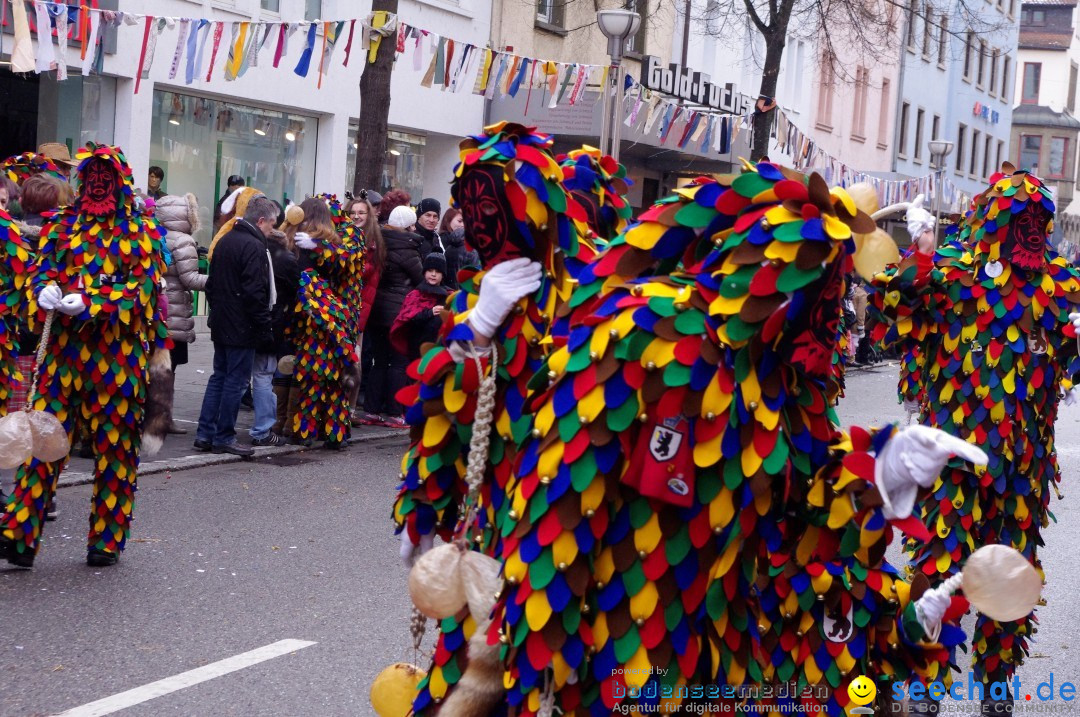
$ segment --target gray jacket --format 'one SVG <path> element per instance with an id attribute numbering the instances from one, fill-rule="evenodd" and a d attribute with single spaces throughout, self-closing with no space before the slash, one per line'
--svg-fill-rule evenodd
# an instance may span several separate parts
<path id="1" fill-rule="evenodd" d="M 168 195 L 157 200 L 155 215 L 167 231 L 166 241 L 173 258 L 173 264 L 168 267 L 165 275 L 168 306 L 168 316 L 167 325 L 170 338 L 175 342 L 192 343 L 195 339 L 193 312 L 193 291 L 204 291 L 208 275 L 198 273 L 197 245 L 192 235 L 198 228 L 198 208 L 196 198 L 190 193 L 183 196 Z"/>

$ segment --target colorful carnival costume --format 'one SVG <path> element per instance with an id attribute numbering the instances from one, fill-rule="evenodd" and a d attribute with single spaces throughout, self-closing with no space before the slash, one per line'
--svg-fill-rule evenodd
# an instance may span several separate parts
<path id="1" fill-rule="evenodd" d="M 892 325 L 879 327 L 885 341 L 908 340 L 917 342 L 926 360 L 921 383 L 926 395 L 921 420 L 986 448 L 991 457 L 987 470 L 972 472 L 957 464 L 945 469 L 921 512 L 934 537 L 910 543 L 915 570 L 937 581 L 956 572 L 970 553 L 983 544 L 1012 545 L 1039 568 L 1037 549 L 1043 543 L 1040 532 L 1053 516 L 1048 508 L 1051 489 L 1061 479 L 1053 436 L 1060 395 L 1072 388 L 1072 378 L 1080 368 L 1075 331 L 1069 317 L 1080 302 L 1080 274 L 1048 245 L 1054 211 L 1050 190 L 1035 176 L 1008 166 L 991 178 L 991 186 L 975 199 L 957 238 L 932 255 L 916 253 L 876 279 L 872 303 Z M 1009 679 L 1027 654 L 1029 636 L 1034 632 L 1035 616 L 1005 625 L 979 615 L 974 636 L 974 671 L 985 682 Z"/>
<path id="2" fill-rule="evenodd" d="M 41 324 L 48 311 L 57 311 L 36 390 L 35 408 L 55 414 L 71 435 L 81 429 L 91 437 L 95 456 L 95 479 L 88 542 L 88 564 L 101 565 L 114 564 L 129 534 L 138 466 L 149 355 L 155 347 L 167 348 L 167 331 L 157 302 L 163 269 L 161 254 L 162 232 L 156 220 L 137 211 L 130 168 L 119 148 L 90 144 L 78 153 L 79 194 L 73 205 L 54 214 L 43 229 L 39 251 L 28 270 L 31 329 Z M 0 519 L 0 549 L 8 560 L 29 567 L 38 548 L 45 508 L 66 461 L 46 463 L 33 459 L 17 471 L 16 489 Z"/>
<path id="3" fill-rule="evenodd" d="M 403 390 L 398 399 L 409 408 L 405 418 L 413 427 L 413 443 L 402 462 L 402 482 L 393 515 L 402 535 L 403 555 L 409 561 L 419 545 L 429 546 L 436 531 L 445 539 L 460 535 L 485 555 L 499 555 L 501 537 L 497 528 L 507 512 L 506 494 L 512 487 L 518 446 L 532 431 L 532 416 L 526 405 L 531 383 L 547 355 L 568 333 L 565 316 L 575 276 L 595 254 L 592 242 L 579 236 L 577 226 L 588 221 L 585 209 L 562 187 L 563 171 L 551 153 L 552 138 L 527 127 L 500 122 L 461 142 L 461 159 L 451 191 L 454 205 L 462 210 L 468 244 L 479 252 L 484 270 L 470 275 L 463 270 L 461 290 L 451 297 L 443 328 L 446 345 L 432 349 L 410 368 L 410 375 L 419 382 Z M 494 346 L 497 372 L 489 455 L 472 521 L 464 522 L 465 471 L 481 379 L 492 371 L 492 353 L 482 350 L 477 361 L 462 346 L 474 339 L 484 294 L 505 284 L 513 309 L 505 321 L 495 316 L 481 332 Z M 468 642 L 477 632 L 477 622 L 466 613 L 442 621 L 434 662 L 414 704 L 417 715 L 433 714 L 452 692 L 465 670 Z"/>
<path id="4" fill-rule="evenodd" d="M 26 152 L 21 154 L 9 157 L 0 164 L 0 168 L 12 181 L 21 186 L 26 179 L 42 172 L 66 183 L 68 179 L 66 172 L 47 156 L 32 152 Z"/>
<path id="5" fill-rule="evenodd" d="M 328 447 L 338 447 L 350 436 L 351 408 L 348 400 L 349 389 L 345 382 L 353 374 L 360 336 L 358 321 L 361 304 L 362 277 L 365 249 L 362 232 L 348 221 L 342 221 L 341 206 L 333 195 L 323 195 L 314 199 L 327 203 L 334 221 L 335 239 L 311 238 L 311 247 L 301 247 L 306 253 L 307 265 L 301 274 L 297 308 L 298 324 L 290 335 L 296 347 L 295 388 L 300 397 L 295 414 L 291 417 L 293 438 L 300 441 L 325 440 Z"/>
<path id="6" fill-rule="evenodd" d="M 579 235 L 590 238 L 598 248 L 603 248 L 609 241 L 623 232 L 631 219 L 632 209 L 625 196 L 632 182 L 626 177 L 626 168 L 609 155 L 604 155 L 596 148 L 585 146 L 559 158 L 563 172 L 563 186 L 585 211 L 586 218 L 576 222 Z"/>
<path id="7" fill-rule="evenodd" d="M 519 451 L 515 486 L 501 531 L 505 582 L 487 638 L 501 644 L 508 709 L 513 714 L 609 715 L 613 710 L 723 701 L 773 705 L 777 715 L 797 701 L 836 716 L 847 714 L 849 681 L 861 674 L 891 681 L 940 675 L 962 635 L 956 626 L 944 626 L 939 643 L 920 642 L 932 622 L 918 598 L 928 583 L 906 584 L 882 557 L 895 528 L 925 533 L 910 515 L 918 487 L 930 484 L 951 449 L 981 460 L 979 452 L 938 432 L 840 430 L 828 399 L 846 275 L 852 268 L 853 232 L 871 232 L 874 224 L 843 190 L 829 190 L 819 175 L 806 178 L 763 162 L 738 177 L 699 180 L 649 210 L 582 274 L 572 297 L 569 340 L 550 355 L 533 401 L 534 429 Z M 759 691 L 734 698 L 737 688 L 792 682 L 796 698 L 770 697 Z M 903 473 L 916 453 L 927 463 L 917 471 Z"/>

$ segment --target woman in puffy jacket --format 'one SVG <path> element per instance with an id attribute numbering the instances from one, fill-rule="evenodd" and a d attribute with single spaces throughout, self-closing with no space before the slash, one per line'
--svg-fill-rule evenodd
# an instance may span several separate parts
<path id="1" fill-rule="evenodd" d="M 354 226 L 364 233 L 365 251 L 361 293 L 362 301 L 357 327 L 361 334 L 361 346 L 367 346 L 368 342 L 362 339 L 376 297 L 381 275 L 386 258 L 386 250 L 378 220 L 377 211 L 370 201 L 367 190 L 362 190 L 359 195 L 347 204 L 346 212 Z M 354 407 L 352 419 L 354 425 L 361 425 L 364 417 L 358 402 L 361 383 L 365 379 L 363 367 L 372 365 L 371 357 L 362 355 L 358 365 L 361 377 L 350 396 L 350 405 Z"/>
<path id="2" fill-rule="evenodd" d="M 164 196 L 156 201 L 155 215 L 167 231 L 166 244 L 174 259 L 165 272 L 166 294 L 168 303 L 167 326 L 173 345 L 171 352 L 173 378 L 178 366 L 188 363 L 188 344 L 195 341 L 194 302 L 193 292 L 205 290 L 207 275 L 199 273 L 199 258 L 193 234 L 199 229 L 197 200 L 193 194 Z M 184 434 L 188 431 L 172 421 L 168 432 L 175 434 Z"/>

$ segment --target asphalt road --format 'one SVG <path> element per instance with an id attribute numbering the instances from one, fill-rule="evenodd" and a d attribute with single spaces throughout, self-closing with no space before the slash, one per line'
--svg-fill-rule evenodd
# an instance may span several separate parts
<path id="1" fill-rule="evenodd" d="M 372 715 L 367 696 L 371 680 L 385 665 L 412 658 L 405 570 L 399 563 L 388 514 L 404 437 L 353 446 L 342 454 L 315 451 L 177 473 L 147 476 L 140 484 L 132 543 L 115 569 L 90 569 L 83 564 L 88 485 L 60 489 L 61 520 L 47 525 L 45 546 L 32 573 L 0 568 L 0 717 L 52 715 L 207 665 L 289 639 L 315 643 L 117 712 L 125 717 L 168 715 L 316 715 L 320 717 Z M 1080 473 L 1080 408 L 1066 408 L 1059 424 L 1059 451 L 1066 476 L 1064 501 L 1052 501 L 1059 523 L 1046 531 L 1047 607 L 1040 609 L 1041 626 L 1032 658 L 1020 673 L 1025 685 L 1037 685 L 1055 671 L 1056 688 L 1065 680 L 1080 684 L 1080 596 L 1080 578 L 1070 564 L 1080 543 L 1080 518 L 1073 484 Z M 839 414 L 845 424 L 869 425 L 902 418 L 893 398 L 895 367 L 853 374 Z M 1058 714 L 1080 714 L 1079 707 Z"/>

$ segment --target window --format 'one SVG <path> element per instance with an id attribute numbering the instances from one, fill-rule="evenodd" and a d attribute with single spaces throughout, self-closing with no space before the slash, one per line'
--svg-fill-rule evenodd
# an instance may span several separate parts
<path id="1" fill-rule="evenodd" d="M 280 0 L 260 0 L 260 5 L 261 9 L 273 12 L 279 12 Z"/>
<path id="2" fill-rule="evenodd" d="M 538 0 L 537 5 L 537 21 L 552 26 L 563 27 L 563 12 L 566 0 Z"/>
<path id="3" fill-rule="evenodd" d="M 996 160 L 994 168 L 993 167 L 994 171 L 998 171 L 1001 167 L 1003 162 L 1004 148 L 1004 143 L 1001 139 L 997 143 Z"/>
<path id="4" fill-rule="evenodd" d="M 1068 138 L 1055 136 L 1051 138 L 1049 155 L 1047 176 L 1051 178 L 1065 178 L 1065 163 L 1068 147 Z"/>
<path id="5" fill-rule="evenodd" d="M 638 13 L 642 19 L 640 23 L 638 32 L 627 40 L 626 47 L 626 52 L 640 55 L 645 53 L 645 44 L 647 23 L 644 19 L 648 17 L 648 0 L 626 0 L 625 7 Z"/>
<path id="6" fill-rule="evenodd" d="M 948 16 L 943 13 L 940 17 L 940 24 L 938 40 L 938 63 L 941 67 L 945 65 L 948 40 Z"/>
<path id="7" fill-rule="evenodd" d="M 1038 102 L 1041 73 L 1041 63 L 1024 63 L 1024 70 L 1022 92 L 1022 103 L 1031 104 L 1037 104 Z"/>
<path id="8" fill-rule="evenodd" d="M 854 107 L 852 134 L 854 138 L 865 139 L 865 120 L 866 120 L 870 72 L 868 68 L 859 66 L 856 70 L 855 100 Z"/>
<path id="9" fill-rule="evenodd" d="M 832 131 L 832 110 L 835 80 L 835 71 L 833 65 L 835 59 L 828 51 L 822 54 L 821 77 L 821 86 L 818 107 L 817 124 L 827 131 Z"/>
<path id="10" fill-rule="evenodd" d="M 958 138 L 956 148 L 956 158 L 955 169 L 957 173 L 962 173 L 963 169 L 963 163 L 965 150 L 966 126 L 960 123 L 958 131 Z"/>
<path id="11" fill-rule="evenodd" d="M 1037 174 L 1039 163 L 1042 137 L 1037 135 L 1021 135 L 1020 164 L 1020 169 L 1025 169 Z"/>
<path id="12" fill-rule="evenodd" d="M 970 81 L 972 73 L 973 61 L 973 55 L 975 50 L 974 33 L 969 30 L 965 37 L 964 62 L 963 77 Z"/>
<path id="13" fill-rule="evenodd" d="M 797 111 L 801 105 L 804 82 L 805 52 L 805 42 L 799 39 L 792 48 L 786 52 L 787 58 L 787 65 L 785 69 L 785 85 L 787 89 L 783 98 L 786 102 L 786 107 Z"/>
<path id="14" fill-rule="evenodd" d="M 995 49 L 991 51 L 990 59 L 989 82 L 987 90 L 992 97 L 997 91 L 997 75 L 998 57 L 999 51 Z"/>
<path id="15" fill-rule="evenodd" d="M 907 141 L 909 114 L 910 106 L 908 102 L 903 102 L 901 111 L 898 144 L 898 156 L 905 157 L 907 153 Z"/>
<path id="16" fill-rule="evenodd" d="M 978 45 L 977 82 L 977 86 L 981 88 L 984 84 L 985 74 L 985 68 L 987 56 L 987 49 L 986 42 L 980 39 Z"/>
<path id="17" fill-rule="evenodd" d="M 305 13 L 304 20 L 311 21 L 321 19 L 322 13 L 322 0 L 305 0 Z"/>
<path id="18" fill-rule="evenodd" d="M 915 46 L 916 30 L 915 26 L 917 18 L 916 11 L 916 4 L 917 0 L 909 0 L 907 16 L 907 24 L 906 43 L 909 49 L 914 50 Z"/>
<path id="19" fill-rule="evenodd" d="M 982 178 L 988 179 L 991 173 L 989 165 L 993 143 L 993 138 L 991 135 L 987 134 L 985 138 L 985 142 L 982 169 Z"/>
<path id="20" fill-rule="evenodd" d="M 922 156 L 923 134 L 925 112 L 922 108 L 918 108 L 916 115 L 915 140 L 915 145 L 913 154 L 916 161 L 921 161 Z"/>
<path id="21" fill-rule="evenodd" d="M 1071 63 L 1068 96 L 1068 108 L 1071 113 L 1075 113 L 1077 83 L 1078 77 L 1078 66 L 1075 62 Z"/>
<path id="22" fill-rule="evenodd" d="M 1001 88 L 1000 98 L 1004 101 L 1012 103 L 1009 73 L 1011 65 L 1011 58 L 1006 55 L 1003 59 L 1002 69 Z"/>
<path id="23" fill-rule="evenodd" d="M 925 7 L 925 14 L 923 24 L 923 42 L 922 53 L 924 58 L 929 59 L 932 51 L 932 20 L 931 5 L 927 4 Z"/>
<path id="24" fill-rule="evenodd" d="M 890 112 L 890 81 L 883 78 L 881 94 L 881 100 L 879 109 L 878 146 L 882 148 L 887 147 L 888 119 Z"/>
<path id="25" fill-rule="evenodd" d="M 930 140 L 931 140 L 940 138 L 940 116 L 935 114 L 932 119 L 931 132 Z"/>
<path id="26" fill-rule="evenodd" d="M 1010 18 L 1015 17 L 1015 0 L 1009 0 L 1009 14 Z"/>
<path id="27" fill-rule="evenodd" d="M 978 130 L 972 130 L 972 136 L 971 149 L 970 153 L 968 171 L 969 175 L 974 175 L 977 173 L 978 165 L 978 158 L 981 132 Z"/>

